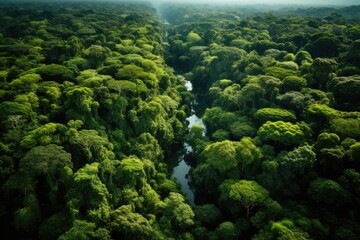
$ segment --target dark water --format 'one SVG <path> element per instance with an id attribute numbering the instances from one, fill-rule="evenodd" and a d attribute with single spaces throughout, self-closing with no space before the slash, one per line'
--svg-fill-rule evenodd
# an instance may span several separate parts
<path id="1" fill-rule="evenodd" d="M 173 169 L 171 177 L 174 178 L 180 183 L 182 191 L 186 194 L 186 197 L 191 205 L 194 206 L 194 192 L 190 185 L 191 180 L 189 175 L 190 165 L 185 161 L 187 154 L 188 154 L 192 153 L 193 149 L 185 142 L 183 145 L 182 153 L 179 156 L 177 161 L 178 163 Z M 192 115 L 187 118 L 189 122 L 188 128 L 190 129 L 194 124 L 198 124 L 204 128 L 205 130 L 205 126 L 201 118 L 197 117 L 195 112 L 192 107 Z M 187 81 L 186 81 L 185 85 L 188 91 L 192 91 L 192 86 L 191 82 Z M 195 104 L 197 103 L 192 103 Z"/>

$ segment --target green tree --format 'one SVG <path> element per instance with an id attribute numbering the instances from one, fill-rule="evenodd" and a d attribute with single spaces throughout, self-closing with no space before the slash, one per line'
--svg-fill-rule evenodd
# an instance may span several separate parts
<path id="1" fill-rule="evenodd" d="M 222 223 L 215 229 L 215 233 L 217 237 L 217 239 L 226 240 L 232 240 L 237 239 L 239 231 L 234 223 L 230 222 L 231 221 L 227 221 Z"/>
<path id="2" fill-rule="evenodd" d="M 101 181 L 98 175 L 99 169 L 99 163 L 87 164 L 72 175 L 70 186 L 65 198 L 67 202 L 67 207 L 72 218 L 78 219 L 82 214 L 88 214 L 92 211 L 94 211 L 103 207 L 108 207 L 109 192 L 106 187 Z"/>
<path id="3" fill-rule="evenodd" d="M 170 220 L 173 226 L 177 229 L 181 231 L 183 231 L 194 225 L 194 216 L 195 216 L 193 211 L 189 205 L 185 203 L 184 197 L 181 194 L 177 193 L 171 192 L 168 197 L 164 200 L 164 213 L 166 217 Z"/>
<path id="4" fill-rule="evenodd" d="M 40 75 L 35 73 L 30 73 L 19 77 L 10 82 L 7 86 L 12 90 L 17 92 L 18 93 L 24 93 L 35 92 L 38 88 L 39 87 L 38 84 L 41 80 L 42 79 Z"/>
<path id="5" fill-rule="evenodd" d="M 306 240 L 311 239 L 308 233 L 307 233 L 303 231 L 299 228 L 295 226 L 295 225 L 291 220 L 287 219 L 283 219 L 283 220 L 277 222 L 273 222 L 271 225 L 270 231 L 275 235 L 273 239 L 287 239 L 296 240 L 294 239 L 302 240 Z"/>
<path id="6" fill-rule="evenodd" d="M 41 208 L 37 198 L 34 194 L 29 194 L 26 198 L 24 207 L 16 210 L 14 213 L 13 218 L 13 224 L 16 230 L 19 231 L 24 231 L 30 233 L 34 231 L 34 227 L 35 229 L 39 223 L 41 219 Z"/>
<path id="7" fill-rule="evenodd" d="M 318 150 L 325 148 L 334 148 L 339 144 L 340 140 L 340 139 L 338 135 L 334 133 L 329 133 L 326 132 L 319 134 L 316 142 L 314 145 L 314 148 Z"/>
<path id="8" fill-rule="evenodd" d="M 205 205 L 196 206 L 194 210 L 195 215 L 195 219 L 201 222 L 202 225 L 210 227 L 215 225 L 216 224 L 222 219 L 222 215 L 219 209 L 213 204 L 203 204 Z"/>
<path id="9" fill-rule="evenodd" d="M 254 137 L 256 134 L 256 130 L 257 132 L 256 126 L 251 119 L 245 116 L 241 117 L 239 117 L 238 120 L 232 123 L 229 128 L 231 136 L 231 139 L 237 140 L 247 136 Z"/>
<path id="10" fill-rule="evenodd" d="M 38 146 L 33 148 L 25 154 L 25 155 L 20 161 L 19 167 L 21 172 L 28 175 L 32 177 L 36 177 L 40 175 L 45 175 L 48 184 L 52 191 L 57 191 L 58 183 L 62 169 L 66 167 L 72 168 L 71 155 L 64 150 L 62 146 L 51 144 L 46 146 Z"/>
<path id="11" fill-rule="evenodd" d="M 227 112 L 223 110 L 219 107 L 215 107 L 211 108 L 207 108 L 205 111 L 203 118 L 204 123 L 206 124 L 206 128 L 209 133 L 211 133 L 219 129 L 223 129 L 226 130 L 231 123 L 235 122 L 237 118 L 235 114 L 231 112 Z"/>
<path id="12" fill-rule="evenodd" d="M 317 88 L 321 90 L 327 90 L 327 84 L 331 79 L 334 76 L 332 75 L 337 69 L 338 64 L 334 59 L 322 58 L 316 58 L 313 62 L 311 66 L 311 70 L 313 74 L 314 78 L 314 82 L 311 84 L 316 88 Z"/>
<path id="13" fill-rule="evenodd" d="M 258 136 L 264 141 L 270 140 L 276 142 L 280 143 L 286 146 L 289 146 L 298 145 L 304 142 L 306 136 L 305 135 L 300 126 L 300 125 L 287 122 L 281 121 L 272 122 L 268 121 L 261 126 L 258 131 Z"/>
<path id="14" fill-rule="evenodd" d="M 336 110 L 324 104 L 320 104 L 314 103 L 316 104 L 311 104 L 306 110 L 306 117 L 308 117 L 310 121 L 314 123 L 315 126 L 319 128 L 323 128 L 324 126 L 328 126 L 330 121 L 340 116 L 339 112 Z"/>
<path id="15" fill-rule="evenodd" d="M 162 150 L 158 142 L 151 134 L 147 133 L 142 133 L 138 138 L 134 139 L 133 143 L 132 144 L 133 148 L 132 152 L 141 159 L 147 159 L 152 161 L 153 162 L 158 162 L 162 160 L 163 154 Z"/>
<path id="16" fill-rule="evenodd" d="M 295 76 L 288 76 L 284 78 L 283 82 L 283 86 L 284 92 L 293 91 L 301 91 L 302 89 L 303 88 L 307 86 L 307 80 L 301 77 Z"/>
<path id="17" fill-rule="evenodd" d="M 109 49 L 99 45 L 91 45 L 91 46 L 83 51 L 90 64 L 93 68 L 98 68 L 104 62 L 106 58 L 110 53 L 111 52 Z"/>
<path id="18" fill-rule="evenodd" d="M 30 149 L 36 146 L 41 145 L 57 144 L 60 145 L 61 143 L 61 139 L 63 136 L 66 129 L 66 127 L 62 124 L 52 123 L 48 123 L 46 124 L 38 127 L 31 131 L 27 132 L 27 133 L 22 140 L 21 139 L 20 145 L 25 148 Z"/>
<path id="19" fill-rule="evenodd" d="M 68 110 L 66 111 L 66 115 L 68 119 L 78 120 L 82 120 L 86 124 L 91 124 L 94 120 L 95 115 L 96 117 L 97 111 L 98 106 L 99 108 L 99 103 L 94 100 L 94 93 L 91 88 L 85 87 L 75 86 L 66 90 L 65 93 L 66 95 L 65 106 Z"/>
<path id="20" fill-rule="evenodd" d="M 207 163 L 202 163 L 204 164 L 199 164 L 191 173 L 191 178 L 193 182 L 195 187 L 202 190 L 202 192 L 208 193 L 210 194 L 215 192 L 219 184 L 223 181 L 223 177 L 221 177 L 218 170 L 211 165 Z"/>
<path id="21" fill-rule="evenodd" d="M 338 107 L 341 109 L 348 110 L 354 110 L 358 111 L 359 109 L 359 105 L 357 101 L 354 99 L 358 99 L 360 96 L 360 77 L 357 75 L 353 76 L 345 77 L 336 77 L 332 79 L 329 83 L 329 89 L 333 94 Z"/>
<path id="22" fill-rule="evenodd" d="M 305 62 L 311 63 L 313 60 L 310 54 L 310 53 L 307 52 L 302 50 L 302 51 L 297 52 L 295 56 L 295 61 L 298 65 L 302 65 Z"/>
<path id="23" fill-rule="evenodd" d="M 284 151 L 280 152 L 276 158 L 277 168 L 276 177 L 282 182 L 281 186 L 276 186 L 281 193 L 285 195 L 296 196 L 303 194 L 303 186 L 309 183 L 308 177 L 315 171 L 313 171 L 315 164 L 317 161 L 316 154 L 313 150 L 309 145 L 305 145 L 297 148 L 292 151 L 288 152 Z"/>
<path id="24" fill-rule="evenodd" d="M 278 108 L 261 108 L 254 113 L 254 118 L 257 122 L 260 125 L 265 123 L 268 121 L 274 121 L 294 122 L 297 120 L 296 119 L 295 115 L 291 112 L 287 110 Z"/>
<path id="25" fill-rule="evenodd" d="M 69 228 L 70 222 L 70 217 L 66 211 L 61 211 L 63 212 L 56 213 L 54 214 L 42 221 L 39 227 L 39 239 L 44 240 L 50 240 L 56 238 L 56 239 L 61 235 L 66 232 Z"/>
<path id="26" fill-rule="evenodd" d="M 309 145 L 305 145 L 297 148 L 290 152 L 281 152 L 276 158 L 276 160 L 279 164 L 279 169 L 283 178 L 287 181 L 297 178 L 297 176 L 304 176 L 307 172 L 311 170 L 314 165 L 316 161 L 316 155 L 313 150 Z"/>
<path id="27" fill-rule="evenodd" d="M 314 41 L 310 43 L 306 46 L 306 48 L 310 53 L 313 57 L 337 57 L 339 53 L 340 49 L 340 41 L 336 38 L 332 36 L 323 36 L 318 38 Z"/>
<path id="28" fill-rule="evenodd" d="M 360 194 L 360 173 L 358 172 L 354 169 L 345 169 L 342 175 L 339 179 L 339 183 L 347 190 L 350 192 L 355 194 L 358 195 Z"/>
<path id="29" fill-rule="evenodd" d="M 75 129 L 71 129 L 68 133 L 69 138 L 71 143 L 80 146 L 83 150 L 85 154 L 86 161 L 101 161 L 107 159 L 113 159 L 113 153 L 111 152 L 112 148 L 112 144 L 105 138 L 99 135 L 99 133 L 95 130 L 88 130 L 84 129 L 80 131 L 76 131 Z"/>
<path id="30" fill-rule="evenodd" d="M 291 110 L 295 113 L 297 117 L 302 115 L 303 113 L 303 111 L 306 105 L 305 96 L 300 92 L 292 91 L 278 96 L 277 95 L 276 99 L 279 105 L 284 108 L 287 109 Z"/>
<path id="31" fill-rule="evenodd" d="M 192 45 L 197 44 L 195 43 L 199 43 L 203 40 L 202 39 L 197 33 L 190 31 L 192 32 L 189 32 L 186 38 L 187 42 L 188 42 Z"/>
<path id="32" fill-rule="evenodd" d="M 259 162 L 263 156 L 261 149 L 255 145 L 253 139 L 252 139 L 248 137 L 243 137 L 239 142 L 235 144 L 236 156 L 238 162 L 240 166 L 240 171 L 242 175 L 246 177 L 251 176 L 254 174 L 257 169 L 258 165 L 259 167 Z"/>
<path id="33" fill-rule="evenodd" d="M 231 185 L 230 191 L 228 196 L 246 209 L 246 214 L 247 218 L 249 217 L 251 209 L 252 210 L 258 206 L 262 206 L 266 204 L 266 203 L 269 198 L 269 192 L 261 186 L 256 182 L 251 180 L 240 180 Z"/>
<path id="34" fill-rule="evenodd" d="M 207 163 L 209 164 L 216 169 L 222 174 L 224 174 L 228 171 L 238 166 L 238 162 L 236 154 L 236 145 L 235 143 L 228 140 L 225 140 L 225 141 L 213 143 L 209 145 L 205 148 L 204 153 L 203 153 Z"/>
<path id="35" fill-rule="evenodd" d="M 331 131 L 335 133 L 342 139 L 349 138 L 347 137 L 358 139 L 360 136 L 360 120 L 357 118 L 337 118 L 330 121 L 330 127 Z"/>
<path id="36" fill-rule="evenodd" d="M 313 200 L 319 204 L 328 204 L 337 207 L 345 206 L 345 205 L 350 203 L 350 198 L 349 194 L 340 184 L 335 181 L 328 179 L 318 178 L 313 181 L 312 181 L 308 190 L 309 195 Z"/>
<path id="37" fill-rule="evenodd" d="M 271 67 L 265 68 L 266 75 L 267 75 L 281 79 L 281 80 L 289 76 L 291 76 L 296 75 L 296 71 L 287 69 L 280 67 L 276 67 L 275 66 Z"/>
<path id="38" fill-rule="evenodd" d="M 110 216 L 111 218 L 111 223 L 110 225 L 112 229 L 112 234 L 118 238 L 125 239 L 133 239 L 135 238 L 143 240 L 149 239 L 153 240 L 160 239 L 165 239 L 160 232 L 153 228 L 150 221 L 140 214 L 135 212 L 130 205 L 123 205 L 118 208 L 112 212 Z"/>
<path id="39" fill-rule="evenodd" d="M 69 81 L 73 80 L 74 76 L 74 74 L 71 70 L 66 67 L 62 65 L 56 64 L 52 64 L 48 65 L 44 65 L 38 68 L 37 68 L 36 72 L 41 75 L 41 79 L 48 81 L 55 81 L 59 83 L 63 83 L 65 81 Z"/>
<path id="40" fill-rule="evenodd" d="M 90 222 L 83 220 L 75 220 L 72 227 L 67 231 L 59 237 L 59 240 L 64 240 L 79 239 L 84 240 L 99 239 L 110 240 L 111 238 L 109 232 L 109 231 L 104 228 L 97 228 L 95 223 Z"/>
<path id="41" fill-rule="evenodd" d="M 123 186 L 137 189 L 141 189 L 144 185 L 146 181 L 146 177 L 147 177 L 144 167 L 144 163 L 139 159 L 137 158 L 131 157 L 122 160 L 117 170 L 120 176 L 119 181 L 121 181 Z"/>

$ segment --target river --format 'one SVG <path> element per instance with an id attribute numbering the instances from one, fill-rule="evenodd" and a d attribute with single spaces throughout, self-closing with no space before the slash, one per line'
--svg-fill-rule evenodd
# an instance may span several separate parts
<path id="1" fill-rule="evenodd" d="M 191 180 L 189 174 L 190 169 L 190 165 L 186 161 L 186 156 L 192 153 L 193 149 L 184 141 L 183 148 L 180 152 L 177 162 L 178 163 L 173 169 L 172 173 L 171 178 L 176 179 L 181 186 L 181 190 L 186 196 L 191 206 L 195 206 L 194 191 L 191 186 Z M 204 134 L 205 134 L 206 129 L 202 119 L 197 116 L 195 112 L 194 107 L 196 105 L 196 101 L 193 101 L 191 107 L 191 116 L 188 117 L 187 120 L 189 123 L 187 127 L 190 129 L 194 124 L 198 124 L 205 129 Z M 190 81 L 185 81 L 185 85 L 188 91 L 192 91 L 192 85 Z"/>

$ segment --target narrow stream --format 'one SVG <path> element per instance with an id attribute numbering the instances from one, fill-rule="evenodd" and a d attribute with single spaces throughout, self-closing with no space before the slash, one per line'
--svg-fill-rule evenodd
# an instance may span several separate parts
<path id="1" fill-rule="evenodd" d="M 185 160 L 187 155 L 193 152 L 193 148 L 184 142 L 182 151 L 177 161 L 178 163 L 173 169 L 171 177 L 175 179 L 180 183 L 182 191 L 186 194 L 186 198 L 187 198 L 191 206 L 195 206 L 194 199 L 194 192 L 190 185 L 191 180 L 189 174 L 190 166 Z M 190 129 L 194 124 L 198 124 L 205 129 L 204 134 L 206 130 L 204 123 L 201 118 L 197 117 L 193 107 L 197 103 L 193 101 L 191 108 L 191 115 L 187 119 L 189 122 L 188 129 Z M 192 91 L 192 85 L 190 81 L 185 81 L 185 85 L 188 91 Z"/>

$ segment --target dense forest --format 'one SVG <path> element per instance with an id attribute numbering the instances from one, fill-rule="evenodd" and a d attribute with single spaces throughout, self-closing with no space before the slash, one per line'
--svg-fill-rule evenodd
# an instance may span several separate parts
<path id="1" fill-rule="evenodd" d="M 93 2 L 50 2 L 0 3 L 0 225 L 5 239 L 124 239 L 169 240 L 242 239 L 265 240 L 312 239 L 357 240 L 360 235 L 360 80 L 360 6 L 334 8 L 274 9 L 235 6 L 166 4 L 157 9 L 147 3 Z M 185 141 L 193 150 L 186 153 L 186 162 L 192 167 L 187 177 L 195 195 L 195 204 L 191 203 L 172 174 L 174 153 L 181 151 Z M 207 128 L 195 123 L 189 130 L 187 118 L 195 112 L 202 119 Z M 186 81 L 192 82 L 192 90 L 186 87 Z"/>

